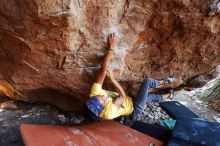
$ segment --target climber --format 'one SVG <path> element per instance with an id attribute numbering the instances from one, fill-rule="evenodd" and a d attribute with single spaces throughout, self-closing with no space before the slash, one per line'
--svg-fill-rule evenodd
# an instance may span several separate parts
<path id="1" fill-rule="evenodd" d="M 118 41 L 116 36 L 114 33 L 109 35 L 108 40 L 109 44 L 109 48 L 107 53 L 104 59 L 101 69 L 98 74 L 96 80 L 91 89 L 90 97 L 91 98 L 86 101 L 86 106 L 88 110 L 91 114 L 96 116 L 102 119 L 113 119 L 120 116 L 125 115 L 129 115 L 131 116 L 133 121 L 137 119 L 140 114 L 143 110 L 145 104 L 153 102 L 161 102 L 161 101 L 170 97 L 172 93 L 161 95 L 148 93 L 148 89 L 151 88 L 155 88 L 160 86 L 166 83 L 170 83 L 174 81 L 175 77 L 170 76 L 163 79 L 159 81 L 153 79 L 147 78 L 144 80 L 140 88 L 137 98 L 133 101 L 132 100 L 129 96 L 127 96 L 125 92 L 121 86 L 114 77 L 113 72 L 109 70 L 108 71 L 108 66 L 111 60 Z M 107 74 L 107 76 L 110 80 L 117 92 L 113 92 L 102 89 L 102 85 Z"/>

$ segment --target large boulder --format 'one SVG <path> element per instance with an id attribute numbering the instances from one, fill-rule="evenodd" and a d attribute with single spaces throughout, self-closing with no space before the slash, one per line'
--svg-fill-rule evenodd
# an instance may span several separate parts
<path id="1" fill-rule="evenodd" d="M 125 89 L 134 83 L 141 82 L 145 76 L 156 78 L 161 78 L 168 75 L 175 75 L 177 80 L 174 86 L 180 85 L 188 79 L 205 73 L 220 63 L 220 36 L 219 1 L 205 0 L 195 0 L 191 1 L 187 0 L 119 0 L 1 0 L 0 11 L 0 91 L 4 94 L 13 98 L 31 102 L 42 101 L 54 104 L 66 110 L 76 110 L 82 107 L 82 101 L 88 98 L 91 85 L 94 81 L 95 75 L 100 68 L 101 62 L 106 51 L 106 38 L 110 32 L 114 32 L 119 36 L 120 40 L 113 60 L 110 66 L 114 71 L 117 78 L 123 85 Z"/>

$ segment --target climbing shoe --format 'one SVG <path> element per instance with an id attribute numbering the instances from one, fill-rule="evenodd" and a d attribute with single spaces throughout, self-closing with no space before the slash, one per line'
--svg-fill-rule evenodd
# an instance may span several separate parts
<path id="1" fill-rule="evenodd" d="M 176 79 L 175 76 L 169 76 L 163 79 L 164 81 L 164 83 L 169 84 L 170 84 Z"/>

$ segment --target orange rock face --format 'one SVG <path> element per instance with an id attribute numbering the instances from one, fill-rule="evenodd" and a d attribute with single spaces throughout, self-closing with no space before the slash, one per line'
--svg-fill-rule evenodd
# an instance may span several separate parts
<path id="1" fill-rule="evenodd" d="M 146 76 L 157 78 L 161 78 L 168 75 L 174 75 L 178 78 L 175 85 L 181 84 L 188 79 L 200 74 L 204 74 L 211 69 L 220 63 L 220 52 L 219 5 L 218 1 L 204 0 L 195 0 L 191 1 L 185 0 L 153 0 L 151 1 L 141 0 L 54 0 L 2 0 L 0 6 L 0 91 L 7 95 L 13 95 L 13 99 L 19 99 L 32 102 L 37 101 L 42 101 L 54 104 L 66 110 L 76 110 L 80 108 L 83 100 L 87 98 L 96 73 L 100 68 L 101 62 L 106 51 L 106 38 L 109 33 L 114 32 L 120 37 L 118 48 L 110 66 L 125 88 L 133 84 L 142 80 Z"/>

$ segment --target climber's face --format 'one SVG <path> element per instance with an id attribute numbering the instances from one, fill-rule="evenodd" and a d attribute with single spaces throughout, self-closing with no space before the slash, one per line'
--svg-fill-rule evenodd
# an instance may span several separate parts
<path id="1" fill-rule="evenodd" d="M 99 95 L 98 97 L 97 95 L 98 99 L 103 106 L 105 105 L 107 100 L 107 96 L 103 95 Z"/>

